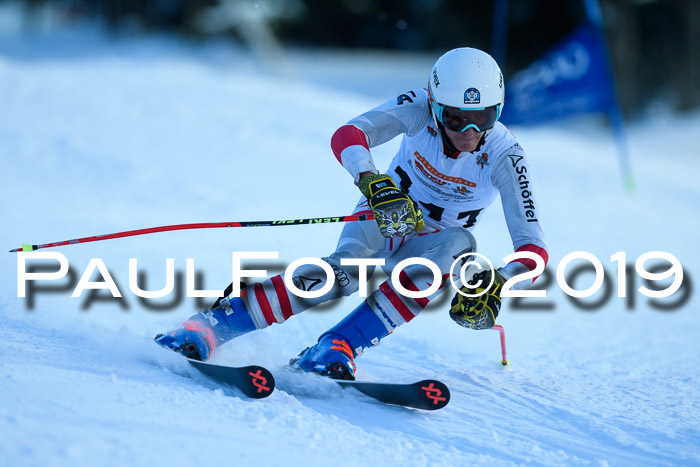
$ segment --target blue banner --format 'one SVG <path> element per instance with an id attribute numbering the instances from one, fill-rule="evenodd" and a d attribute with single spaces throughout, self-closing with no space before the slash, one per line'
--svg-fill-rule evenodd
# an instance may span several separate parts
<path id="1" fill-rule="evenodd" d="M 595 27 L 587 24 L 578 28 L 542 58 L 507 80 L 505 102 L 501 121 L 507 124 L 534 124 L 554 120 L 573 115 L 593 113 L 607 113 L 615 106 L 615 102 L 606 51 Z"/>

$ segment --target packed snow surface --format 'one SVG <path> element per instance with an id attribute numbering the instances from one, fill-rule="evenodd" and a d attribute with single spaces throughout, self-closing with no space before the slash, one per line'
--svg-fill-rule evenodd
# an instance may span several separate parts
<path id="1" fill-rule="evenodd" d="M 279 251 L 280 260 L 245 263 L 276 275 L 293 259 L 325 256 L 334 249 L 342 224 L 270 228 L 191 230 L 53 248 L 69 260 L 72 280 L 38 281 L 27 298 L 18 298 L 17 254 L 7 252 L 2 260 L 0 310 L 0 457 L 5 465 L 367 465 L 565 464 L 660 465 L 700 463 L 700 323 L 694 286 L 699 277 L 700 175 L 699 116 L 657 113 L 628 127 L 636 190 L 629 194 L 623 187 L 614 141 L 607 127 L 594 122 L 512 130 L 528 153 L 539 216 L 549 244 L 551 277 L 567 253 L 592 252 L 606 269 L 604 287 L 577 307 L 554 279 L 546 286 L 547 298 L 505 301 L 498 322 L 505 327 L 510 365 L 501 366 L 498 333 L 459 328 L 446 315 L 451 292 L 357 360 L 359 379 L 404 382 L 437 377 L 451 388 L 452 400 L 444 410 L 429 412 L 382 405 L 316 377 L 290 374 L 285 363 L 360 303 L 356 295 L 290 319 L 287 323 L 245 336 L 218 349 L 212 362 L 231 365 L 262 364 L 277 374 L 278 390 L 267 399 L 253 402 L 200 376 L 181 359 L 153 345 L 152 336 L 173 328 L 209 300 L 169 296 L 158 301 L 163 310 L 142 302 L 129 290 L 129 258 L 137 258 L 145 289 L 156 290 L 165 285 L 165 260 L 173 257 L 180 279 L 176 289 L 184 294 L 186 259 L 194 258 L 202 289 L 222 289 L 231 281 L 232 251 Z M 6 248 L 167 224 L 338 216 L 350 213 L 360 194 L 328 146 L 333 130 L 354 116 L 409 89 L 423 87 L 433 57 L 300 51 L 288 54 L 295 73 L 282 76 L 260 66 L 246 51 L 224 45 L 197 46 L 163 38 L 118 39 L 87 32 L 46 37 L 8 36 L 0 43 L 0 177 L 2 212 L 1 245 Z M 653 300 L 636 291 L 643 283 L 633 264 L 641 254 L 653 251 L 671 252 L 684 266 L 684 286 L 670 298 Z M 474 231 L 480 251 L 498 265 L 513 250 L 498 200 Z M 70 297 L 91 258 L 101 258 L 124 296 L 117 302 L 104 290 Z M 618 298 L 619 266 L 609 257 L 623 251 L 629 264 L 627 298 Z M 399 145 L 399 138 L 373 151 L 378 167 L 386 167 Z M 594 283 L 589 270 L 570 282 L 580 291 Z"/>

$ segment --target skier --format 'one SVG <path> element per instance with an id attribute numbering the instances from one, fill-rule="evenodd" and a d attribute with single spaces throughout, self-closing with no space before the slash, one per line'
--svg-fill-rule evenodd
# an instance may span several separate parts
<path id="1" fill-rule="evenodd" d="M 504 104 L 504 84 L 501 70 L 489 54 L 473 48 L 456 48 L 442 55 L 431 70 L 427 88 L 412 90 L 361 115 L 339 128 L 331 138 L 331 149 L 342 166 L 351 174 L 362 195 L 354 213 L 373 213 L 376 221 L 346 223 L 334 253 L 323 259 L 335 273 L 332 290 L 319 298 L 300 298 L 286 290 L 282 274 L 244 288 L 239 296 L 221 298 L 212 309 L 200 312 L 173 331 L 156 337 L 157 342 L 194 359 L 207 360 L 216 347 L 245 333 L 278 323 L 321 303 L 351 294 L 359 289 L 359 267 L 341 265 L 342 258 L 365 258 L 384 259 L 386 272 L 405 258 L 422 257 L 435 263 L 443 274 L 440 288 L 425 298 L 410 298 L 398 292 L 392 279 L 385 281 L 339 323 L 321 335 L 315 344 L 303 350 L 291 363 L 293 367 L 339 379 L 355 379 L 355 357 L 377 344 L 397 327 L 411 320 L 444 290 L 452 263 L 463 254 L 476 251 L 476 241 L 470 232 L 499 193 L 515 252 L 534 252 L 546 263 L 548 256 L 538 218 L 526 156 L 520 144 L 499 120 Z M 483 270 L 460 289 L 471 295 L 486 291 L 475 299 L 457 293 L 451 303 L 450 317 L 461 325 L 474 329 L 491 329 L 501 306 L 500 292 L 504 281 L 535 269 L 535 260 L 520 258 L 493 271 Z M 399 274 L 400 290 L 426 290 L 434 280 L 424 265 L 412 264 Z M 301 290 L 318 290 L 327 284 L 326 272 L 317 265 L 304 265 L 296 270 L 292 282 Z M 370 150 L 400 134 L 404 134 L 400 149 L 384 174 L 375 167 Z M 513 289 L 527 287 L 532 281 L 515 282 Z"/>

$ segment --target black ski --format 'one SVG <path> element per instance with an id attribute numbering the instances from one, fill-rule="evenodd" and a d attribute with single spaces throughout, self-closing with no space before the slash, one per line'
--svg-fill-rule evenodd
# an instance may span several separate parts
<path id="1" fill-rule="evenodd" d="M 450 392 L 447 386 L 442 382 L 435 380 L 424 380 L 410 384 L 404 384 L 373 382 L 334 380 L 340 385 L 344 387 L 351 387 L 383 403 L 427 410 L 436 410 L 445 407 L 448 403 L 450 399 Z"/>
<path id="2" fill-rule="evenodd" d="M 248 397 L 258 399 L 267 397 L 275 390 L 275 381 L 271 372 L 263 367 L 257 365 L 253 365 L 240 367 L 224 366 L 203 362 L 197 360 L 187 359 L 189 363 L 206 376 L 218 383 L 230 386 L 239 389 Z"/>

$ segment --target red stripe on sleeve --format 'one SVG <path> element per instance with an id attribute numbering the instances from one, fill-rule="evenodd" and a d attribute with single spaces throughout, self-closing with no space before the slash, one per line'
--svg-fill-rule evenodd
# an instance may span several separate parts
<path id="1" fill-rule="evenodd" d="M 399 275 L 399 281 L 404 288 L 413 292 L 418 292 L 420 291 L 410 278 L 406 272 L 402 270 Z M 422 297 L 420 298 L 414 298 L 417 304 L 423 309 L 428 305 L 429 301 L 428 297 Z"/>
<path id="2" fill-rule="evenodd" d="M 287 291 L 281 276 L 278 275 L 271 278 L 272 283 L 276 292 L 281 308 L 282 313 L 285 320 L 289 319 L 293 314 Z"/>
<path id="3" fill-rule="evenodd" d="M 392 305 L 399 313 L 406 322 L 410 321 L 415 317 L 396 293 L 389 285 L 387 280 L 380 285 L 379 289 L 386 297 Z"/>
<path id="4" fill-rule="evenodd" d="M 338 161 L 342 164 L 341 155 L 342 151 L 348 147 L 355 145 L 360 145 L 369 150 L 366 136 L 363 131 L 353 125 L 344 125 L 335 132 L 331 139 L 331 148 Z"/>
<path id="5" fill-rule="evenodd" d="M 538 255 L 543 259 L 546 267 L 548 260 L 548 254 L 546 250 L 533 244 L 526 244 L 516 249 L 516 253 L 522 251 L 526 251 L 534 253 Z M 523 258 L 520 259 L 514 260 L 514 262 L 519 262 L 526 266 L 530 270 L 535 270 L 536 264 L 534 260 Z"/>
<path id="6" fill-rule="evenodd" d="M 262 311 L 264 317 L 268 325 L 271 325 L 277 322 L 274 316 L 272 309 L 268 300 L 265 294 L 264 289 L 262 285 L 257 282 L 254 286 L 254 290 L 255 296 Z"/>

